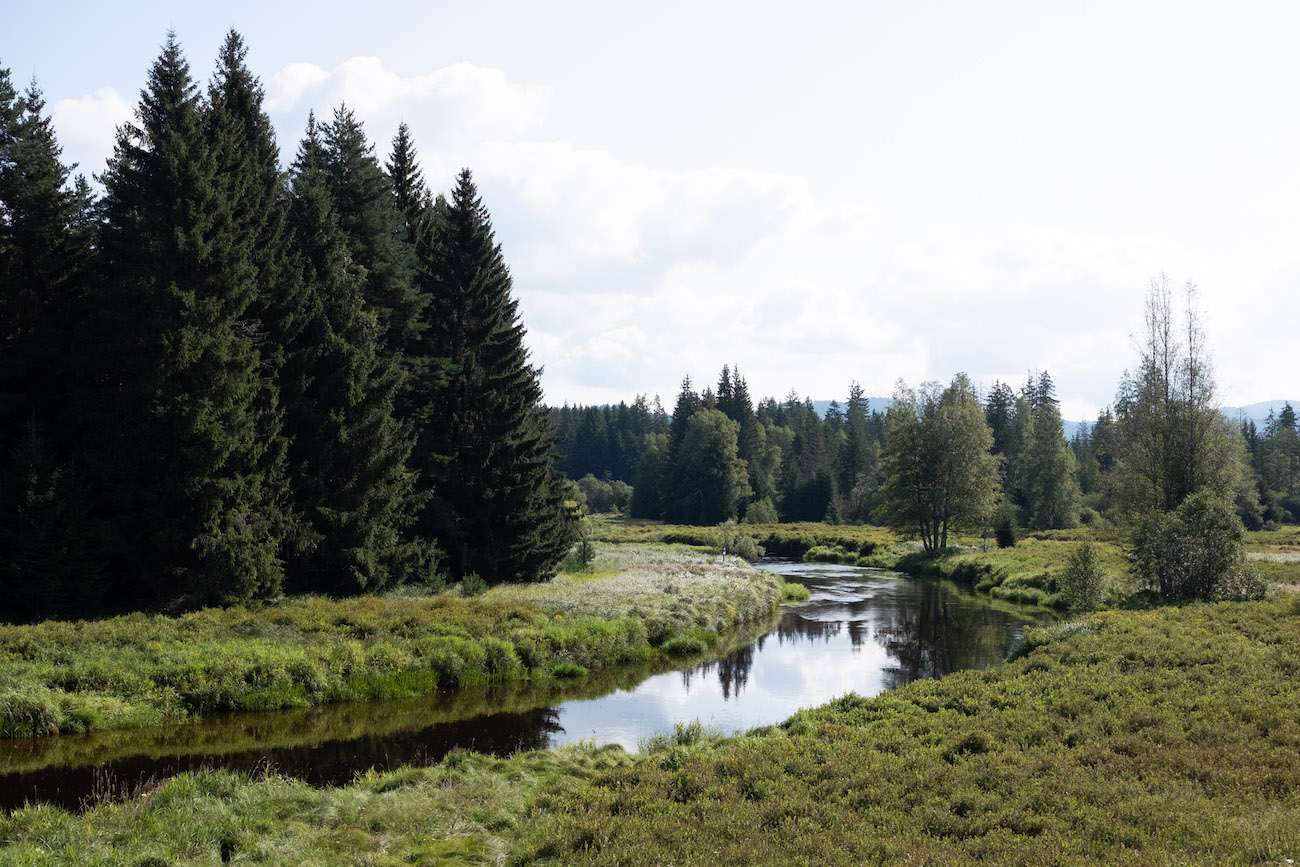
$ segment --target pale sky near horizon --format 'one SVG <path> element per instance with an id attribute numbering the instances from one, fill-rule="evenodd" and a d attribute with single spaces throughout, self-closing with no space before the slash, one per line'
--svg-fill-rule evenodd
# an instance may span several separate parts
<path id="1" fill-rule="evenodd" d="M 6 8 L 0 60 L 20 83 L 39 77 L 68 157 L 97 172 L 111 149 L 114 126 L 128 117 L 167 28 L 175 28 L 198 78 L 206 81 L 223 32 L 232 25 L 244 34 L 287 160 L 312 109 L 323 115 L 344 99 L 359 113 L 383 155 L 399 120 L 410 123 L 431 185 L 445 190 L 462 164 L 473 168 L 510 263 L 548 402 L 601 402 L 659 393 L 669 407 L 683 374 L 711 383 L 724 362 L 739 362 L 755 393 L 842 399 L 854 378 L 871 394 L 889 394 L 896 380 L 946 379 L 961 369 L 983 385 L 1047 368 L 1056 380 L 1067 418 L 1088 418 L 1111 399 L 1119 374 L 1132 360 L 1146 286 L 1157 275 L 1197 283 L 1225 405 L 1297 397 L 1292 333 L 1300 313 L 1300 113 L 1293 93 L 1300 78 L 1300 5 L 1284 3 L 1104 2 L 684 3 L 259 3 L 49 2 Z"/>

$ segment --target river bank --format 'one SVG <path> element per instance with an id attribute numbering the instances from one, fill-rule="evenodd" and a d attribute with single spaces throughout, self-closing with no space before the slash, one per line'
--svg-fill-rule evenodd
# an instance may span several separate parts
<path id="1" fill-rule="evenodd" d="M 950 551 L 938 557 L 924 556 L 918 543 L 908 541 L 885 527 L 850 524 L 798 523 L 793 524 L 740 524 L 736 530 L 746 533 L 772 555 L 813 562 L 833 563 L 896 570 L 915 577 L 945 579 L 1002 601 L 1059 610 L 1063 604 L 1058 581 L 1073 551 L 1084 542 L 1093 544 L 1104 579 L 1103 607 L 1122 606 L 1140 589 L 1128 560 L 1128 534 L 1113 526 L 1025 532 L 1014 546 L 999 549 L 992 539 L 966 535 L 953 536 Z M 1246 532 L 1244 540 L 1248 569 L 1283 592 L 1300 588 L 1300 527 L 1289 526 L 1274 530 Z M 670 542 L 705 547 L 717 545 L 717 528 L 618 518 L 602 518 L 594 523 L 596 537 L 609 542 Z"/>
<path id="2" fill-rule="evenodd" d="M 453 594 L 362 597 L 351 599 L 297 598 L 255 608 L 208 609 L 176 617 L 140 614 L 103 620 L 0 627 L 0 737 L 22 738 L 174 723 L 221 711 L 259 711 L 428 695 L 437 690 L 498 682 L 576 678 L 592 670 L 652 664 L 655 659 L 708 651 L 724 629 L 771 616 L 785 596 L 782 580 L 739 560 L 661 546 L 601 546 L 592 572 L 563 573 L 544 585 L 498 587 L 470 599 Z"/>
<path id="3" fill-rule="evenodd" d="M 817 706 L 849 692 L 870 696 L 913 680 L 999 664 L 1022 639 L 1025 626 L 1042 620 L 1032 610 L 980 598 L 945 582 L 912 580 L 897 574 L 846 566 L 766 560 L 758 566 L 802 591 L 803 601 L 786 606 L 779 614 L 724 631 L 709 652 L 687 656 L 660 655 L 646 665 L 611 666 L 576 679 L 547 678 L 463 687 L 407 700 L 353 703 L 254 713 L 245 711 L 213 714 L 180 725 L 104 730 L 89 735 L 0 740 L 0 811 L 42 801 L 74 810 L 189 771 L 218 768 L 248 773 L 267 769 L 316 785 L 346 785 L 360 772 L 433 764 L 456 749 L 501 755 L 584 742 L 633 750 L 679 725 L 700 721 L 726 735 L 779 723 L 798 710 Z"/>
<path id="4" fill-rule="evenodd" d="M 633 756 L 618 748 L 571 747 L 500 758 L 457 752 L 434 767 L 364 775 L 350 786 L 320 789 L 287 779 L 214 772 L 186 775 L 79 816 L 49 807 L 28 807 L 0 820 L 0 835 L 11 863 L 209 863 L 225 852 L 233 860 L 326 864 L 431 862 L 672 863 L 1144 863 L 1281 863 L 1300 854 L 1300 656 L 1300 604 L 1289 598 L 1267 602 L 1202 604 L 1140 612 L 1104 612 L 1077 623 L 1031 630 L 1018 658 L 990 669 L 919 681 L 873 698 L 847 697 L 745 736 L 719 739 L 691 726 Z"/>

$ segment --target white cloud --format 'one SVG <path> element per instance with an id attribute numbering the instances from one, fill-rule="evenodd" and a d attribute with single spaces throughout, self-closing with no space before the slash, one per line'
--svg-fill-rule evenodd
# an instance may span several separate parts
<path id="1" fill-rule="evenodd" d="M 331 74 L 321 67 L 310 63 L 290 63 L 270 78 L 265 107 L 270 112 L 292 108 L 308 90 L 318 86 L 329 80 Z"/>
<path id="2" fill-rule="evenodd" d="M 398 120 L 418 121 L 426 130 L 437 135 L 429 139 L 430 144 L 475 142 L 517 136 L 535 128 L 544 116 L 550 95 L 548 87 L 518 85 L 508 80 L 504 71 L 461 61 L 426 74 L 405 77 L 387 67 L 379 57 L 356 56 L 329 70 L 310 63 L 289 64 L 272 77 L 267 109 L 277 114 L 300 107 L 305 102 L 322 114 L 344 102 L 361 118 L 379 129 L 394 126 Z"/>
<path id="3" fill-rule="evenodd" d="M 78 163 L 80 171 L 88 176 L 101 171 L 107 157 L 111 154 L 117 127 L 131 119 L 133 107 L 112 87 L 102 87 L 82 97 L 61 99 L 55 102 L 51 110 L 51 116 L 64 152 L 65 161 Z"/>
<path id="4" fill-rule="evenodd" d="M 512 267 L 535 361 L 544 366 L 547 397 L 554 401 L 605 401 L 658 392 L 669 402 L 684 373 L 707 383 L 724 363 L 739 362 L 757 393 L 781 395 L 792 388 L 819 398 L 843 397 L 852 378 L 874 393 L 889 394 L 895 380 L 945 379 L 962 369 L 987 386 L 995 378 L 1018 380 L 1030 369 L 1051 370 L 1068 415 L 1090 416 L 1109 399 L 1120 371 L 1129 363 L 1147 281 L 1163 270 L 1199 279 L 1212 340 L 1221 350 L 1221 380 L 1230 403 L 1287 396 L 1284 378 L 1259 379 L 1289 340 L 1300 303 L 1300 259 L 1277 258 L 1292 226 L 1279 224 L 1271 235 L 1215 238 L 1211 245 L 1194 235 L 1066 223 L 1064 213 L 1030 213 L 1021 221 L 906 213 L 883 191 L 876 200 L 856 186 L 828 190 L 807 175 L 743 169 L 728 163 L 663 166 L 560 138 L 547 128 L 550 88 L 513 81 L 504 70 L 459 63 L 415 75 L 402 75 L 375 57 L 353 57 L 330 69 L 310 63 L 290 63 L 268 79 L 268 102 L 286 156 L 292 153 L 309 107 L 326 117 L 333 106 L 345 101 L 362 117 L 382 156 L 399 119 L 411 124 L 429 183 L 446 190 L 460 166 L 472 166 Z M 90 95 L 56 102 L 53 112 L 68 155 L 97 169 L 111 148 L 113 131 L 132 111 L 116 91 L 105 87 Z M 1270 300 L 1271 310 L 1239 304 L 1240 292 Z"/>

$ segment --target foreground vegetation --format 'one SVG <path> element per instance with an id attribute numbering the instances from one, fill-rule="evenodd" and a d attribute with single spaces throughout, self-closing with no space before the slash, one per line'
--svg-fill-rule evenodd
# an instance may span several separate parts
<path id="1" fill-rule="evenodd" d="M 660 656 L 697 654 L 712 646 L 723 629 L 769 616 L 784 597 L 783 582 L 734 558 L 707 557 L 684 549 L 625 546 L 599 549 L 593 572 L 564 573 L 548 584 L 497 588 L 470 599 L 456 595 L 363 597 L 354 599 L 296 598 L 257 608 L 208 609 L 176 617 L 138 614 L 100 621 L 0 627 L 0 737 L 28 737 L 174 722 L 217 710 L 265 710 L 422 695 L 442 688 L 492 682 L 576 677 L 592 669 L 649 663 Z"/>
<path id="2" fill-rule="evenodd" d="M 0 820 L 0 835 L 11 863 L 203 863 L 217 860 L 397 864 L 438 860 L 641 864 L 710 863 L 1287 863 L 1300 849 L 1300 605 L 1290 595 L 1271 602 L 1198 604 L 1150 611 L 1107 611 L 1080 622 L 1030 631 L 1019 658 L 993 669 L 919 682 L 868 700 L 853 696 L 798 714 L 783 725 L 724 740 L 689 726 L 632 757 L 615 748 L 580 747 L 497 758 L 457 753 L 435 767 L 363 775 L 351 786 L 323 790 L 275 777 L 248 779 L 223 772 L 181 776 L 125 802 L 99 805 L 80 817 L 49 807 L 28 807 Z"/>

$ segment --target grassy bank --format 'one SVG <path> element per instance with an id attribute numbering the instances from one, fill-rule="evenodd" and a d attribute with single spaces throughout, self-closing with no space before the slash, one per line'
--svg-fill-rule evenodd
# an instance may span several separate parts
<path id="1" fill-rule="evenodd" d="M 472 599 L 454 595 L 365 597 L 347 600 L 302 597 L 258 608 L 209 609 L 178 617 L 135 615 L 99 621 L 0 627 L 0 737 L 25 737 L 174 722 L 216 711 L 277 709 L 424 695 L 441 688 L 507 681 L 578 677 L 592 669 L 647 664 L 659 657 L 700 651 L 712 643 L 721 629 L 770 615 L 783 597 L 782 581 L 733 558 L 708 557 L 686 550 L 632 546 L 601 548 L 593 573 L 563 574 L 545 585 L 497 588 Z"/>
<path id="2" fill-rule="evenodd" d="M 856 556 L 867 555 L 894 545 L 899 539 L 887 528 L 865 525 L 839 525 L 811 523 L 740 524 L 737 529 L 751 536 L 771 556 L 799 560 L 814 548 L 839 548 Z M 718 543 L 718 531 L 716 527 L 671 524 L 633 519 L 602 517 L 592 521 L 594 537 L 612 543 L 656 542 L 714 548 Z"/>
<path id="3" fill-rule="evenodd" d="M 615 749 L 565 749 L 498 759 L 459 753 L 436 767 L 362 776 L 353 786 L 320 790 L 273 777 L 251 780 L 220 773 L 186 775 L 123 803 L 103 805 L 80 817 L 47 807 L 27 808 L 0 820 L 0 835 L 11 863 L 214 863 L 224 847 L 232 860 L 331 864 L 538 861 L 569 864 L 826 863 L 1282 864 L 1300 855 L 1300 616 L 1300 603 L 1289 597 L 1269 602 L 1204 604 L 1140 612 L 1105 612 L 1075 624 L 1032 630 L 1020 657 L 994 669 L 919 682 L 871 699 L 849 697 L 746 736 L 719 740 L 690 727 L 634 757 Z"/>
<path id="4" fill-rule="evenodd" d="M 889 566 L 914 576 L 943 578 L 1004 601 L 1055 608 L 1063 604 L 1058 581 L 1073 551 L 1084 542 L 1029 537 L 1010 548 L 961 548 L 936 559 L 914 553 L 896 557 Z M 1119 605 L 1139 588 L 1131 574 L 1123 547 L 1113 542 L 1096 541 L 1092 543 L 1105 581 L 1104 605 Z"/>
<path id="5" fill-rule="evenodd" d="M 918 577 L 942 578 L 1004 601 L 1054 608 L 1062 604 L 1058 580 L 1074 550 L 1084 541 L 1094 543 L 1106 581 L 1105 605 L 1120 605 L 1139 589 L 1127 562 L 1127 533 L 1112 527 L 1038 531 L 1026 534 L 1014 547 L 999 549 L 990 540 L 969 536 L 953 536 L 953 548 L 939 559 L 921 556 L 918 544 L 903 539 L 887 528 L 862 525 L 833 525 L 821 523 L 788 524 L 740 524 L 739 530 L 749 534 L 769 555 L 801 560 L 893 569 Z M 1286 527 L 1276 530 L 1247 533 L 1245 541 L 1250 570 L 1283 590 L 1300 590 L 1300 527 Z M 666 542 L 711 549 L 718 545 L 718 528 L 617 518 L 603 518 L 594 523 L 596 537 L 609 543 Z"/>

